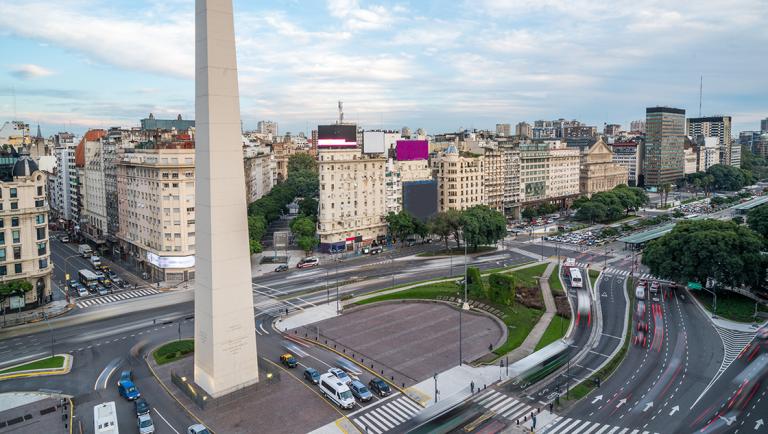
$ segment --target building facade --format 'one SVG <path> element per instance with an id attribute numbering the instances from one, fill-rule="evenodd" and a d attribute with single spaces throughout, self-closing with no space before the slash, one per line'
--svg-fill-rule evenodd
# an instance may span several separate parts
<path id="1" fill-rule="evenodd" d="M 178 115 L 176 119 L 156 119 L 154 114 L 150 113 L 148 117 L 140 120 L 141 130 L 175 130 L 179 132 L 185 131 L 195 127 L 195 120 L 183 120 L 181 114 Z"/>
<path id="2" fill-rule="evenodd" d="M 687 121 L 687 134 L 694 139 L 699 136 L 706 137 L 717 137 L 720 156 L 720 164 L 727 165 L 740 166 L 741 154 L 739 145 L 733 143 L 732 139 L 731 130 L 732 121 L 730 116 L 711 116 L 709 117 L 689 118 Z"/>
<path id="3" fill-rule="evenodd" d="M 463 210 L 476 205 L 482 205 L 486 203 L 484 188 L 484 156 L 462 156 L 456 147 L 451 145 L 444 152 L 439 154 L 432 162 L 433 172 L 437 180 L 438 194 L 438 208 L 440 212 L 452 209 Z"/>
<path id="4" fill-rule="evenodd" d="M 519 143 L 514 141 L 502 141 L 498 143 L 502 156 L 502 168 L 504 181 L 503 192 L 503 202 L 505 215 L 519 215 L 520 211 L 520 154 Z"/>
<path id="5" fill-rule="evenodd" d="M 612 157 L 613 161 L 627 169 L 627 181 L 629 186 L 639 186 L 639 176 L 641 172 L 640 161 L 641 163 L 641 146 L 639 142 L 635 141 L 630 141 L 628 142 L 617 142 L 612 145 L 613 152 Z"/>
<path id="6" fill-rule="evenodd" d="M 81 181 L 81 194 L 83 199 L 80 224 L 82 234 L 88 239 L 98 245 L 105 245 L 108 230 L 107 205 L 105 182 L 105 174 L 106 168 L 104 151 L 103 146 L 103 139 L 107 132 L 103 130 L 95 130 L 93 136 L 88 134 L 83 138 L 84 148 L 84 163 Z"/>
<path id="7" fill-rule="evenodd" d="M 524 137 L 528 138 L 532 137 L 533 132 L 532 131 L 532 126 L 529 124 L 525 122 L 521 122 L 516 125 L 515 130 L 515 134 L 520 137 Z"/>
<path id="8" fill-rule="evenodd" d="M 271 191 L 276 181 L 276 165 L 269 148 L 262 146 L 244 146 L 243 150 L 244 154 L 244 163 L 246 190 L 247 203 L 251 204 Z"/>
<path id="9" fill-rule="evenodd" d="M 117 178 L 120 221 L 118 236 L 122 258 L 136 264 L 155 281 L 163 281 L 174 284 L 194 278 L 195 256 L 195 157 L 194 142 L 190 140 L 174 140 L 166 143 L 145 142 L 137 144 L 135 148 L 121 149 L 117 157 Z"/>
<path id="10" fill-rule="evenodd" d="M 508 123 L 499 123 L 501 124 L 496 124 L 496 135 L 498 136 L 507 137 L 511 135 L 511 125 Z"/>
<path id="11" fill-rule="evenodd" d="M 698 151 L 695 146 L 691 141 L 686 138 L 684 146 L 684 174 L 687 175 L 695 173 L 698 171 Z"/>
<path id="12" fill-rule="evenodd" d="M 580 173 L 580 193 L 589 197 L 596 193 L 610 190 L 619 185 L 628 183 L 628 169 L 622 165 L 613 161 L 613 154 L 609 147 L 600 138 L 582 157 Z"/>
<path id="13" fill-rule="evenodd" d="M 683 149 L 685 137 L 685 110 L 667 107 L 651 107 L 646 109 L 646 136 L 643 169 L 646 186 L 659 187 L 667 182 L 673 184 L 684 175 L 684 153 Z"/>
<path id="14" fill-rule="evenodd" d="M 646 122 L 642 120 L 635 120 L 630 123 L 630 131 L 633 132 L 645 133 L 646 129 Z"/>
<path id="15" fill-rule="evenodd" d="M 20 310 L 44 305 L 52 300 L 51 276 L 54 269 L 50 259 L 50 250 L 48 228 L 48 207 L 46 199 L 46 176 L 29 156 L 28 151 L 23 149 L 19 158 L 6 154 L 0 155 L 0 223 L 0 285 L 11 285 L 16 281 L 27 281 L 29 289 L 21 290 L 16 294 L 0 295 L 0 310 Z"/>
<path id="16" fill-rule="evenodd" d="M 547 140 L 520 144 L 520 197 L 521 207 L 544 202 L 558 202 L 562 204 L 569 198 L 576 197 L 579 193 L 580 163 L 580 153 L 578 149 L 569 149 L 560 140 Z"/>
<path id="17" fill-rule="evenodd" d="M 483 165 L 484 171 L 483 179 L 484 187 L 485 204 L 491 208 L 504 213 L 505 182 L 504 163 L 504 159 L 502 151 L 495 144 L 492 146 L 486 146 L 483 153 L 484 159 Z"/>
<path id="18" fill-rule="evenodd" d="M 257 124 L 257 132 L 261 134 L 269 135 L 273 138 L 276 138 L 278 135 L 278 122 L 270 121 L 259 121 Z"/>
<path id="19" fill-rule="evenodd" d="M 319 188 L 318 234 L 320 239 L 320 251 L 327 252 L 355 251 L 366 245 L 385 243 L 387 234 L 386 213 L 386 159 L 382 157 L 367 156 L 358 148 L 344 148 L 340 149 L 321 149 L 318 156 Z"/>

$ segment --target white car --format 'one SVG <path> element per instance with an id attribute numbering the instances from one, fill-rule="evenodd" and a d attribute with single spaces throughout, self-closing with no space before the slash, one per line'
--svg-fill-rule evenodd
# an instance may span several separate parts
<path id="1" fill-rule="evenodd" d="M 196 425 L 189 426 L 187 430 L 187 434 L 210 434 L 210 432 L 204 425 L 200 424 L 194 424 Z"/>
<path id="2" fill-rule="evenodd" d="M 352 380 L 346 372 L 338 368 L 331 368 L 328 372 L 333 375 L 335 376 L 345 384 L 348 384 L 352 382 Z"/>
<path id="3" fill-rule="evenodd" d="M 138 428 L 140 434 L 151 434 L 155 432 L 154 424 L 149 414 L 143 414 L 138 416 Z"/>

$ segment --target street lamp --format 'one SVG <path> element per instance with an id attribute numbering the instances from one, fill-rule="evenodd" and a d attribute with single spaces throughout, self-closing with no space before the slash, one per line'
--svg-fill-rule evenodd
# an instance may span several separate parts
<path id="1" fill-rule="evenodd" d="M 55 342 L 54 337 L 53 330 L 50 324 L 47 312 L 44 312 L 44 319 L 49 330 L 51 335 L 51 358 L 55 357 L 54 356 L 54 344 Z"/>

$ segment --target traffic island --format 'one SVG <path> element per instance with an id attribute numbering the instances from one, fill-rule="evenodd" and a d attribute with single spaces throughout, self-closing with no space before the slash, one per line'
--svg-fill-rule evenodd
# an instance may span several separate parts
<path id="1" fill-rule="evenodd" d="M 68 354 L 60 354 L 52 357 L 48 357 L 7 367 L 0 368 L 0 381 L 15 378 L 45 376 L 68 374 L 71 370 L 73 359 L 72 355 Z"/>
<path id="2" fill-rule="evenodd" d="M 145 361 L 153 375 L 167 393 L 196 421 L 203 424 L 216 433 L 291 432 L 310 432 L 319 425 L 332 423 L 344 415 L 318 396 L 316 389 L 302 379 L 302 371 L 297 369 L 286 369 L 271 360 L 260 357 L 259 362 L 260 371 L 258 383 L 216 399 L 212 398 L 194 383 L 194 367 L 193 350 L 169 361 L 161 356 L 181 346 L 175 342 L 171 342 L 154 349 L 145 356 Z M 285 404 L 301 402 L 301 411 L 297 411 L 295 406 Z M 160 355 L 161 365 L 156 359 L 155 354 Z"/>

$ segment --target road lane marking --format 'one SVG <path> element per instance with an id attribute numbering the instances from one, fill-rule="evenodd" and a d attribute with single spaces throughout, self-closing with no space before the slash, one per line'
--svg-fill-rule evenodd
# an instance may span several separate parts
<path id="1" fill-rule="evenodd" d="M 176 434 L 180 434 L 168 421 L 159 411 L 157 408 L 153 408 L 155 411 L 160 417 Z"/>

